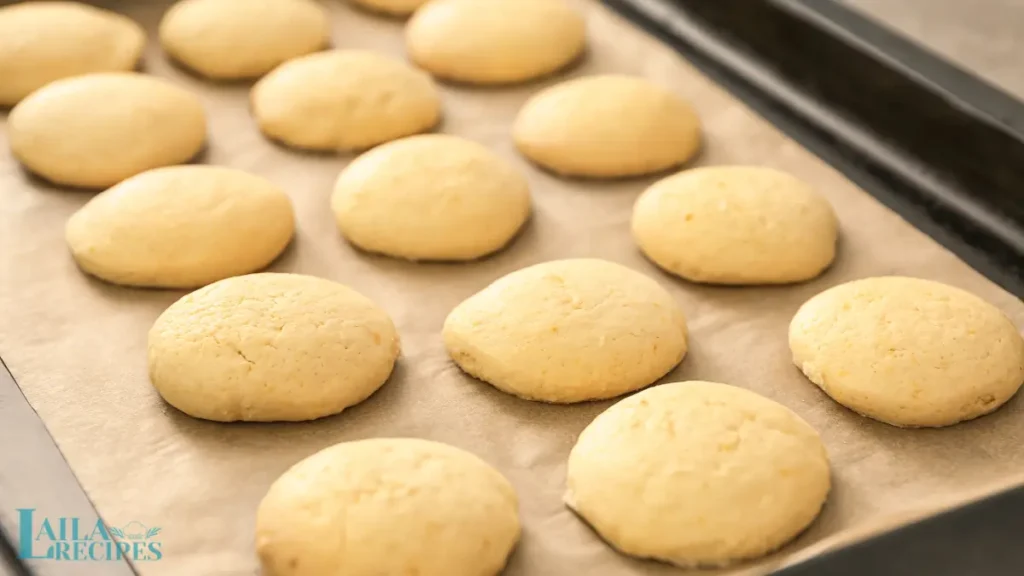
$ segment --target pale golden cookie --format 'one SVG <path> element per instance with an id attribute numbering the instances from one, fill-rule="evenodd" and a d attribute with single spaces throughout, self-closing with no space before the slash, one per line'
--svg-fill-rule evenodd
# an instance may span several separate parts
<path id="1" fill-rule="evenodd" d="M 412 61 L 439 78 L 474 84 L 505 84 L 523 82 L 548 75 L 563 68 L 579 57 L 585 46 L 585 24 L 582 15 L 560 0 L 433 0 L 417 11 L 408 24 L 405 33 L 407 50 Z"/>
<path id="2" fill-rule="evenodd" d="M 367 9 L 377 12 L 394 16 L 407 16 L 411 14 L 418 8 L 429 0 L 350 0 L 355 4 Z"/>
<path id="3" fill-rule="evenodd" d="M 789 342 L 794 362 L 808 378 L 839 403 L 863 415 L 901 427 L 935 427 L 951 425 L 992 412 L 1009 400 L 1024 382 L 1024 342 L 1017 327 L 996 307 L 968 292 L 937 282 L 907 277 L 876 277 L 851 282 L 828 289 L 807 301 L 794 316 L 789 328 Z"/>
<path id="4" fill-rule="evenodd" d="M 294 213 L 288 196 L 271 182 L 239 170 L 213 166 L 191 165 L 159 168 L 132 177 L 94 197 L 67 221 L 66 238 L 72 253 L 81 268 L 92 275 L 117 284 L 149 287 L 194 288 L 225 278 L 257 271 L 271 263 L 288 245 L 294 230 Z"/>
<path id="5" fill-rule="evenodd" d="M 285 63 L 260 80 L 251 91 L 252 110 L 261 130 L 269 137 L 299 149 L 349 151 L 366 149 L 384 142 L 426 131 L 438 123 L 440 116 L 440 96 L 430 77 L 398 60 L 374 52 L 355 50 L 336 50 L 307 55 Z"/>
<path id="6" fill-rule="evenodd" d="M 332 205 L 340 230 L 349 241 L 365 250 L 413 260 L 470 260 L 492 253 L 506 245 L 524 224 L 530 212 L 530 196 L 527 181 L 515 168 L 478 143 L 448 135 L 424 135 L 410 137 L 379 146 L 356 159 L 341 174 L 335 186 Z"/>
<path id="7" fill-rule="evenodd" d="M 821 439 L 813 428 L 786 407 L 742 388 L 707 382 L 692 381 L 659 385 L 622 400 L 598 416 L 580 436 L 568 459 L 566 502 L 608 542 L 625 554 L 670 562 L 682 567 L 719 566 L 761 556 L 787 543 L 815 520 L 830 490 L 830 465 Z"/>
<path id="8" fill-rule="evenodd" d="M 135 68 L 141 58 L 146 39 L 143 29 L 135 22 L 114 12 L 76 2 L 33 2 L 17 3 L 0 8 L 0 107 L 14 105 L 34 91 L 56 80 L 96 72 L 130 71 Z"/>
<path id="9" fill-rule="evenodd" d="M 225 279 L 186 295 L 163 312 L 149 332 L 148 352 L 150 381 L 165 400 L 179 410 L 197 418 L 219 421 L 304 421 L 335 414 L 366 399 L 388 379 L 399 353 L 399 337 L 389 316 L 366 297 L 341 284 L 315 277 L 292 274 L 261 273 Z"/>
<path id="10" fill-rule="evenodd" d="M 450 356 L 464 371 L 506 392 L 528 399 L 557 403 L 569 403 L 613 397 L 648 386 L 678 365 L 687 351 L 687 330 L 684 314 L 671 295 L 654 280 L 621 265 L 598 259 L 568 259 L 538 264 L 504 276 L 456 307 L 447 318 L 442 332 Z"/>
<path id="11" fill-rule="evenodd" d="M 701 140 L 699 119 L 688 103 L 673 93 L 642 78 L 614 75 L 600 75 L 573 79 L 543 90 L 528 100 L 519 113 L 513 127 L 513 137 L 518 148 L 527 158 L 556 173 L 571 176 L 610 178 L 642 175 L 661 171 L 683 164 L 697 152 Z"/>
<path id="12" fill-rule="evenodd" d="M 17 105 L 8 116 L 8 134 L 13 155 L 32 172 L 54 183 L 89 188 L 105 188 L 150 169 L 187 162 L 201 151 L 206 139 L 206 121 L 202 104 L 196 96 L 164 80 L 135 73 L 104 73 L 80 76 L 56 81 L 37 91 Z"/>
<path id="13" fill-rule="evenodd" d="M 517 498 L 512 486 L 500 473 L 476 456 L 445 444 L 412 438 L 386 438 L 348 442 L 331 446 L 299 462 L 275 481 L 258 508 L 255 545 L 265 574 L 277 576 L 381 576 L 388 575 L 445 576 L 496 576 L 501 572 L 520 535 Z"/>
<path id="14" fill-rule="evenodd" d="M 644 192 L 633 207 L 632 233 L 643 253 L 662 268 L 691 281 L 724 284 L 780 284 L 804 281 L 819 275 L 834 259 L 838 226 L 835 214 L 827 200 L 797 178 L 774 169 L 748 166 L 721 166 L 688 170 L 659 181 Z"/>
<path id="15" fill-rule="evenodd" d="M 260 77 L 287 60 L 320 50 L 330 43 L 330 24 L 325 10 L 313 0 L 182 0 L 168 10 L 159 26 L 160 41 L 165 51 L 178 62 L 208 78 L 230 80 Z"/>

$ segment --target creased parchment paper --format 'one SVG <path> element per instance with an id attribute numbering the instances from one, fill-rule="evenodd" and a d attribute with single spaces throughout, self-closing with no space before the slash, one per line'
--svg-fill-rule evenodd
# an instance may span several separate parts
<path id="1" fill-rule="evenodd" d="M 210 145 L 202 161 L 251 171 L 275 181 L 289 193 L 297 209 L 298 239 L 272 269 L 320 276 L 345 283 L 373 298 L 392 315 L 402 335 L 402 356 L 391 380 L 368 401 L 338 416 L 309 423 L 257 425 L 211 423 L 192 419 L 165 405 L 147 381 L 146 333 L 155 318 L 183 292 L 116 288 L 78 272 L 64 244 L 64 221 L 92 195 L 56 188 L 26 175 L 0 144 L 0 354 L 55 438 L 81 483 L 107 521 L 117 527 L 133 520 L 161 528 L 162 560 L 137 563 L 143 576 L 257 574 L 253 532 L 256 506 L 272 481 L 296 461 L 337 442 L 374 437 L 412 436 L 449 443 L 479 455 L 507 475 L 519 493 L 525 533 L 505 573 L 514 576 L 615 576 L 680 573 L 679 569 L 627 558 L 614 552 L 562 504 L 566 457 L 580 430 L 611 402 L 555 406 L 519 400 L 463 375 L 446 356 L 439 334 L 445 316 L 456 304 L 502 275 L 527 265 L 565 257 L 599 257 L 619 262 L 660 280 L 686 309 L 692 334 L 689 356 L 664 381 L 704 379 L 746 387 L 792 408 L 821 432 L 834 467 L 834 490 L 818 521 L 793 543 L 769 558 L 732 569 L 734 573 L 758 573 L 895 526 L 1015 481 L 1024 464 L 1024 403 L 1019 397 L 993 415 L 945 430 L 901 430 L 860 417 L 834 404 L 792 366 L 786 342 L 788 321 L 801 303 L 824 288 L 861 277 L 898 273 L 943 281 L 975 292 L 1006 311 L 1020 327 L 1024 322 L 1024 304 L 988 281 L 756 115 L 665 47 L 595 2 L 580 0 L 589 26 L 590 50 L 585 62 L 567 74 L 621 73 L 645 76 L 692 100 L 703 120 L 707 145 L 696 165 L 763 164 L 786 170 L 813 184 L 832 201 L 841 218 L 842 235 L 837 264 L 822 277 L 802 285 L 773 288 L 724 288 L 693 285 L 663 274 L 639 254 L 627 230 L 632 202 L 654 178 L 604 183 L 560 179 L 531 167 L 514 152 L 508 127 L 525 98 L 558 79 L 512 89 L 443 88 L 445 120 L 438 130 L 478 140 L 512 161 L 528 175 L 536 208 L 530 224 L 508 249 L 486 260 L 465 264 L 415 264 L 359 253 L 339 238 L 328 203 L 333 181 L 351 157 L 295 153 L 264 140 L 248 114 L 248 84 L 215 85 L 172 67 L 151 38 L 144 69 L 200 94 L 210 117 Z M 335 45 L 403 55 L 402 23 L 355 11 L 339 0 L 331 0 Z M 152 35 L 168 1 L 106 2 L 144 24 Z M 12 509 L 46 503 L 2 503 Z"/>

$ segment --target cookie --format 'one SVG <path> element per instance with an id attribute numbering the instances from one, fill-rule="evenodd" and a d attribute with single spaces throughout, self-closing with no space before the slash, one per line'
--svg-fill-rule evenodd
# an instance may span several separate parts
<path id="1" fill-rule="evenodd" d="M 289 61 L 262 78 L 253 88 L 251 98 L 252 111 L 262 132 L 268 137 L 300 149 L 331 151 L 363 150 L 388 141 L 426 131 L 438 123 L 440 116 L 440 96 L 430 77 L 393 58 L 372 52 L 355 50 L 335 50 L 308 55 Z"/>
<path id="2" fill-rule="evenodd" d="M 826 199 L 797 178 L 775 169 L 747 166 L 721 166 L 688 170 L 661 180 L 646 190 L 635 203 L 632 216 L 632 233 L 643 253 L 666 271 L 695 282 L 741 285 L 746 284 L 782 284 L 804 281 L 818 276 L 834 259 L 838 225 L 834 211 Z"/>
<path id="3" fill-rule="evenodd" d="M 622 265 L 598 259 L 568 259 L 538 264 L 504 276 L 456 307 L 448 316 L 443 326 L 443 339 L 449 355 L 465 372 L 506 392 L 527 399 L 556 403 L 568 403 L 610 398 L 651 385 L 681 362 L 687 350 L 687 329 L 684 314 L 671 295 L 655 281 Z"/>
<path id="4" fill-rule="evenodd" d="M 148 351 L 150 381 L 166 402 L 190 416 L 215 421 L 305 421 L 335 414 L 366 399 L 387 381 L 399 353 L 399 338 L 390 317 L 366 297 L 341 284 L 305 275 L 262 273 L 224 279 L 186 295 L 163 312 L 149 332 Z"/>
<path id="5" fill-rule="evenodd" d="M 159 35 L 163 48 L 173 59 L 201 75 L 212 79 L 235 80 L 260 77 L 285 61 L 323 49 L 330 43 L 330 24 L 325 10 L 312 0 L 183 0 L 171 7 L 160 22 Z"/>
<path id="6" fill-rule="evenodd" d="M 937 282 L 909 277 L 876 277 L 846 283 L 829 289 L 808 300 L 795 315 L 789 327 L 789 343 L 795 365 L 814 383 L 835 401 L 864 416 L 900 427 L 937 427 L 951 425 L 990 413 L 1008 401 L 1024 383 L 1024 341 L 1017 327 L 996 307 L 968 292 Z"/>
<path id="7" fill-rule="evenodd" d="M 100 73 L 58 80 L 35 92 L 16 106 L 8 116 L 8 134 L 12 153 L 27 169 L 54 183 L 85 188 L 105 188 L 150 169 L 182 163 L 191 159 L 201 151 L 206 139 L 206 122 L 203 106 L 196 96 L 164 80 L 135 73 Z"/>
<path id="8" fill-rule="evenodd" d="M 78 265 L 91 275 L 120 285 L 167 288 L 195 288 L 229 277 L 257 271 L 271 263 L 288 246 L 294 231 L 294 213 L 288 196 L 271 182 L 239 170 L 213 166 L 191 165 L 159 168 L 132 177 L 94 197 L 69 219 L 66 228 L 67 242 Z"/>
<path id="9" fill-rule="evenodd" d="M 388 15 L 401 17 L 410 15 L 418 8 L 427 2 L 427 0 L 350 0 L 355 4 L 366 9 Z"/>
<path id="10" fill-rule="evenodd" d="M 326 448 L 293 466 L 275 481 L 257 509 L 256 550 L 265 573 L 281 576 L 320 576 L 331 573 L 352 576 L 403 575 L 432 576 L 476 576 L 500 574 L 520 535 L 517 498 L 512 486 L 501 474 L 475 455 L 445 444 L 412 438 L 386 438 L 346 442 Z"/>
<path id="11" fill-rule="evenodd" d="M 423 135 L 410 137 L 379 146 L 356 159 L 340 175 L 334 189 L 332 205 L 340 230 L 349 241 L 364 250 L 412 260 L 471 260 L 495 252 L 507 244 L 524 224 L 530 212 L 530 194 L 526 178 L 512 166 L 480 144 L 450 135 Z"/>
<path id="12" fill-rule="evenodd" d="M 599 75 L 573 79 L 543 90 L 529 99 L 520 111 L 513 126 L 513 138 L 520 152 L 534 162 L 555 173 L 570 176 L 605 178 L 636 176 L 662 171 L 683 164 L 698 151 L 701 139 L 698 117 L 688 103 L 673 93 L 642 78 L 617 75 Z"/>
<path id="13" fill-rule="evenodd" d="M 603 412 L 583 431 L 568 457 L 566 502 L 605 540 L 624 554 L 664 561 L 686 568 L 720 566 L 762 556 L 787 543 L 815 520 L 830 490 L 830 465 L 819 434 L 799 416 L 778 403 L 741 388 L 716 383 L 693 381 L 659 385 L 622 400 Z"/>
<path id="14" fill-rule="evenodd" d="M 54 1 L 50 2 L 22 2 L 0 8 L 0 107 L 12 106 L 36 90 L 54 81 L 69 77 L 98 72 L 130 71 L 136 67 L 142 55 L 146 40 L 145 32 L 137 23 L 114 12 L 77 2 Z"/>
<path id="15" fill-rule="evenodd" d="M 416 12 L 407 25 L 405 33 L 407 51 L 412 61 L 437 77 L 465 83 L 490 85 L 518 83 L 549 75 L 565 67 L 580 56 L 585 46 L 585 24 L 582 15 L 560 0 L 433 0 Z"/>

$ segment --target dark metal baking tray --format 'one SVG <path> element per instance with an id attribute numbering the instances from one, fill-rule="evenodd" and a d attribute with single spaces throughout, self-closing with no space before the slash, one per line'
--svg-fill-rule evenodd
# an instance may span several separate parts
<path id="1" fill-rule="evenodd" d="M 789 135 L 1008 291 L 1024 298 L 1024 105 L 833 0 L 602 0 L 662 40 Z M 819 557 L 778 573 L 782 576 L 849 575 L 1007 576 L 1024 574 L 1024 551 L 1018 536 L 1024 533 L 1024 489 L 1013 490 Z M 0 510 L 7 511 L 34 503 L 77 517 L 96 518 L 96 512 L 40 420 L 26 401 L 5 367 L 0 366 Z M 0 576 L 125 576 L 135 573 L 129 563 L 18 561 L 16 555 L 17 518 L 0 511 Z"/>

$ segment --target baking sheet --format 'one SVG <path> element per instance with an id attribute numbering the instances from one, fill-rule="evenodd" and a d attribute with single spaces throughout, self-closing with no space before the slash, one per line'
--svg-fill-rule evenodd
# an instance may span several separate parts
<path id="1" fill-rule="evenodd" d="M 680 574 L 678 569 L 617 555 L 562 504 L 566 456 L 580 430 L 611 401 L 557 407 L 515 399 L 464 375 L 446 358 L 439 332 L 448 310 L 495 279 L 523 266 L 565 257 L 599 257 L 622 263 L 656 278 L 673 293 L 688 314 L 691 338 L 689 355 L 664 381 L 703 379 L 743 386 L 791 407 L 821 432 L 833 464 L 834 490 L 818 521 L 792 544 L 773 556 L 726 572 L 761 573 L 1023 480 L 1024 402 L 1019 397 L 991 416 L 944 430 L 900 430 L 859 417 L 833 403 L 791 365 L 786 340 L 788 321 L 802 302 L 823 289 L 848 280 L 882 274 L 904 274 L 939 280 L 973 291 L 1006 311 L 1018 326 L 1024 325 L 1024 304 L 985 279 L 702 76 L 670 50 L 594 1 L 578 0 L 587 15 L 590 43 L 587 58 L 567 75 L 621 73 L 645 76 L 692 100 L 705 125 L 706 146 L 696 165 L 761 164 L 786 170 L 811 183 L 831 200 L 840 216 L 842 237 L 836 265 L 820 278 L 802 285 L 770 288 L 725 288 L 693 285 L 665 275 L 640 256 L 628 233 L 633 199 L 656 178 L 600 182 L 561 179 L 531 167 L 514 152 L 508 129 L 526 97 L 566 76 L 509 90 L 443 86 L 445 120 L 438 130 L 481 141 L 522 168 L 531 183 L 536 212 L 524 232 L 509 248 L 491 258 L 468 264 L 415 264 L 359 253 L 338 237 L 328 201 L 334 179 L 351 157 L 307 154 L 284 149 L 261 138 L 247 110 L 248 84 L 211 84 L 170 65 L 151 38 L 145 70 L 198 92 L 210 116 L 210 145 L 201 161 L 248 170 L 280 183 L 296 204 L 297 241 L 271 269 L 320 276 L 343 282 L 371 297 L 392 315 L 401 334 L 404 351 L 392 379 L 368 401 L 335 417 L 302 424 L 220 424 L 192 419 L 165 405 L 147 382 L 146 332 L 159 313 L 184 292 L 126 289 L 105 284 L 78 272 L 64 244 L 63 222 L 92 195 L 53 187 L 25 174 L 6 151 L 0 153 L 0 353 L 108 524 L 121 526 L 133 521 L 161 528 L 162 560 L 136 563 L 143 576 L 252 574 L 258 572 L 253 533 L 256 506 L 272 481 L 300 458 L 340 441 L 385 436 L 414 436 L 445 442 L 474 452 L 501 470 L 518 490 L 525 534 L 505 573 L 514 576 Z M 402 57 L 401 22 L 354 11 L 340 0 L 330 0 L 336 47 L 374 49 Z M 101 2 L 142 22 L 152 34 L 169 1 Z M 31 508 L 59 517 L 45 502 L 4 502 L 4 508 Z M 7 149 L 1 115 L 0 149 Z"/>

